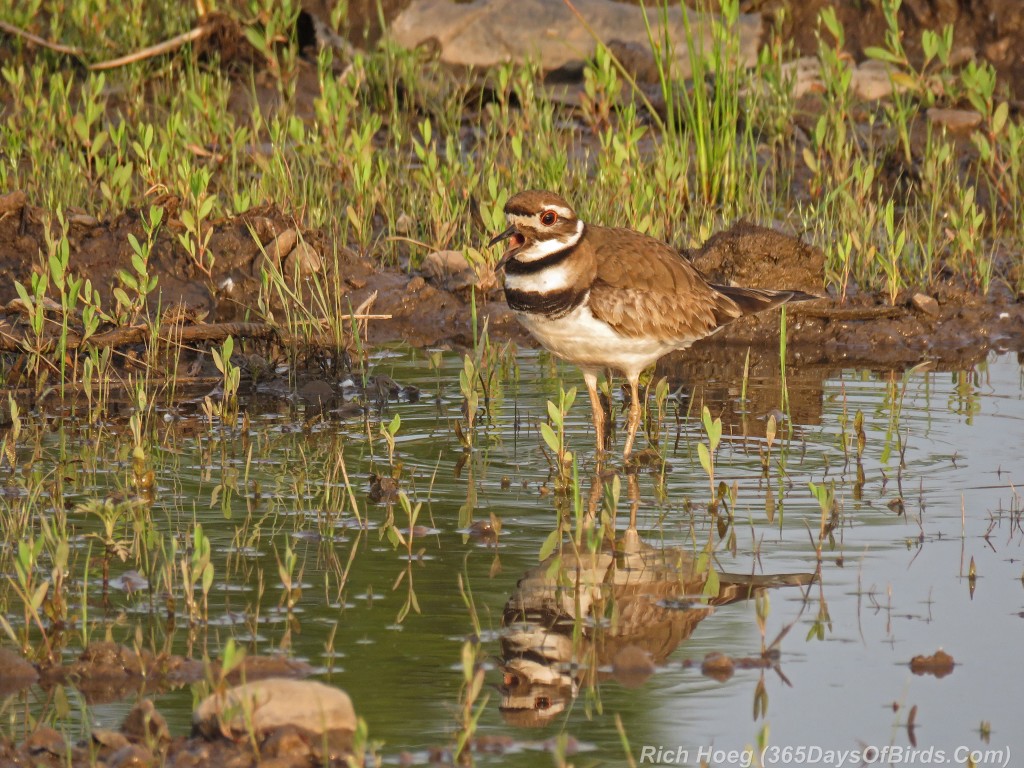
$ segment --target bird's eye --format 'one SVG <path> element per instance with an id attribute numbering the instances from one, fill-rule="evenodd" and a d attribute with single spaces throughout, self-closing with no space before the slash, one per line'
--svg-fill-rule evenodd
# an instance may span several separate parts
<path id="1" fill-rule="evenodd" d="M 541 215 L 540 220 L 543 225 L 548 226 L 552 226 L 557 221 L 558 217 L 557 213 L 552 210 L 545 210 Z"/>

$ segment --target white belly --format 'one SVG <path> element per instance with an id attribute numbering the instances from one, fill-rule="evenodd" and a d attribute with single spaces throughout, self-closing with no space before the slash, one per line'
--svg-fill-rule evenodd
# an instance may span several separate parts
<path id="1" fill-rule="evenodd" d="M 607 367 L 621 372 L 630 377 L 635 376 L 668 352 L 689 345 L 676 345 L 656 340 L 632 338 L 620 334 L 607 324 L 596 319 L 585 303 L 562 318 L 550 320 L 542 316 L 521 312 L 516 313 L 520 322 L 547 349 L 560 358 L 594 372 L 598 372 Z"/>

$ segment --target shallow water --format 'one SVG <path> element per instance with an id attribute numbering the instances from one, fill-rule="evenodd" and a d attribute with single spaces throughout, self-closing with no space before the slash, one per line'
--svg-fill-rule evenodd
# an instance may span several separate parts
<path id="1" fill-rule="evenodd" d="M 251 402 L 247 435 L 180 427 L 151 455 L 159 487 L 151 518 L 163 531 L 189 531 L 198 520 L 212 541 L 215 573 L 208 626 L 165 633 L 162 612 L 151 614 L 147 596 L 114 593 L 110 609 L 90 608 L 91 635 L 130 644 L 170 645 L 176 651 L 215 656 L 230 636 L 254 653 L 284 652 L 316 666 L 319 678 L 347 689 L 387 761 L 454 742 L 462 681 L 461 651 L 474 626 L 459 588 L 459 575 L 472 590 L 488 669 L 477 736 L 511 736 L 503 756 L 477 755 L 481 764 L 532 765 L 551 761 L 535 750 L 563 731 L 580 747 L 575 764 L 626 764 L 616 716 L 639 764 L 744 764 L 743 756 L 711 755 L 700 750 L 743 750 L 766 738 L 768 763 L 799 763 L 785 747 L 843 751 L 890 745 L 911 751 L 908 711 L 916 705 L 916 750 L 932 748 L 963 764 L 958 748 L 987 750 L 978 765 L 1011 764 L 1024 748 L 1018 724 L 1023 676 L 1016 652 L 1024 606 L 1019 484 L 1024 478 L 1024 389 L 1017 359 L 998 355 L 973 372 L 825 373 L 790 363 L 786 381 L 792 421 L 785 421 L 779 371 L 755 366 L 746 387 L 736 373 L 699 382 L 707 406 L 725 421 L 714 479 L 735 487 L 735 554 L 720 540 L 706 511 L 711 492 L 696 451 L 704 436 L 697 403 L 683 392 L 668 398 L 664 430 L 668 471 L 639 474 L 638 529 L 652 549 L 690 554 L 714 538 L 718 571 L 740 574 L 815 573 L 821 509 L 807 485 L 834 482 L 839 523 L 823 546 L 817 583 L 769 590 L 768 643 L 786 627 L 777 670 L 739 669 L 724 683 L 702 675 L 699 662 L 710 652 L 755 658 L 763 644 L 752 599 L 704 610 L 645 683 L 622 685 L 602 658 L 595 682 L 561 667 L 579 690 L 544 727 L 520 728 L 500 712 L 502 610 L 557 522 L 555 485 L 536 424 L 560 386 L 583 385 L 576 370 L 553 363 L 544 353 L 524 352 L 509 361 L 475 430 L 476 448 L 456 476 L 462 450 L 452 426 L 461 419 L 460 354 L 389 350 L 374 357 L 374 371 L 422 390 L 418 401 L 389 403 L 382 418 L 402 417 L 395 448 L 404 490 L 422 506 L 412 562 L 380 535 L 387 507 L 367 501 L 368 473 L 390 471 L 378 418 L 316 417 L 269 400 Z M 101 451 L 67 491 L 70 505 L 125 483 L 126 469 Z M 567 444 L 577 452 L 584 503 L 591 484 L 593 445 L 587 399 L 581 392 L 567 419 Z M 72 695 L 72 711 L 57 719 L 75 732 L 85 722 L 116 727 L 132 702 L 95 705 L 79 712 Z M 288 545 L 297 553 L 303 588 L 291 620 L 283 610 L 278 565 Z M 189 728 L 194 693 L 187 688 L 155 697 L 176 735 Z M 958 666 L 943 679 L 912 674 L 909 659 L 941 648 L 952 654 Z M 503 525 L 497 549 L 463 534 L 460 506 L 479 521 L 495 515 Z M 336 458 L 342 454 L 368 532 L 354 530 Z M 766 416 L 775 407 L 781 420 L 765 476 L 762 470 Z M 858 482 L 854 417 L 864 413 L 863 484 Z M 37 688 L 27 694 L 34 712 L 56 719 L 51 699 Z M 411 577 L 419 609 L 398 622 Z M 629 515 L 625 478 L 615 521 L 622 532 Z M 659 608 L 661 616 L 682 610 L 674 592 Z M 768 708 L 755 718 L 755 700 L 761 684 Z M 992 724 L 988 742 L 979 733 L 983 722 Z M 972 558 L 978 578 L 967 578 Z"/>

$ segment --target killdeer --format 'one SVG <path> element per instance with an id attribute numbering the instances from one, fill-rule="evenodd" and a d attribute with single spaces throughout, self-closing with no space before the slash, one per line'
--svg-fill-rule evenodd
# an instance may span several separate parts
<path id="1" fill-rule="evenodd" d="M 629 382 L 631 397 L 624 460 L 630 458 L 641 416 L 637 382 L 643 370 L 671 351 L 684 349 L 743 315 L 762 311 L 790 302 L 819 298 L 797 290 L 767 290 L 709 284 L 672 246 L 636 231 L 585 224 L 563 198 L 549 191 L 527 190 L 512 196 L 503 207 L 510 227 L 490 240 L 489 247 L 508 238 L 511 245 L 494 267 L 505 272 L 505 300 L 529 332 L 554 355 L 581 367 L 592 407 L 599 455 L 604 451 L 605 419 L 597 388 L 598 375 L 607 368 L 623 373 Z"/>

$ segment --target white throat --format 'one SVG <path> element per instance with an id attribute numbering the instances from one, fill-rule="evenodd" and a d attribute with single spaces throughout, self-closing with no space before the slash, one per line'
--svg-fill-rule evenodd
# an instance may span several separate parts
<path id="1" fill-rule="evenodd" d="M 515 260 L 525 264 L 536 261 L 575 245 L 582 236 L 585 224 L 582 220 L 578 220 L 575 232 L 567 238 L 554 238 L 535 241 L 515 254 Z"/>

